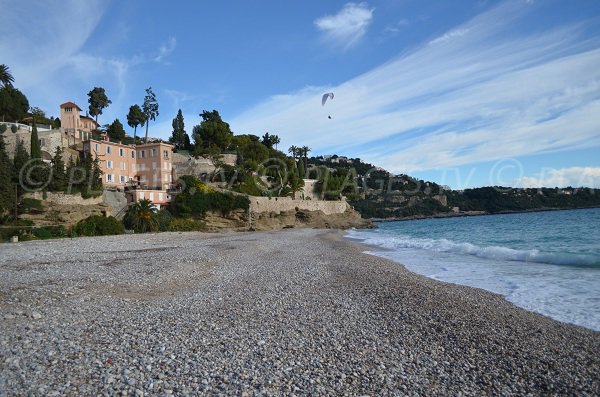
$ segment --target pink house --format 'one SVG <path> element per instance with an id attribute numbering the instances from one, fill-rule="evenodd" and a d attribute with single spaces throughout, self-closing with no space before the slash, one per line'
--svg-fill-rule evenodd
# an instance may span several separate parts
<path id="1" fill-rule="evenodd" d="M 154 204 L 165 205 L 170 201 L 171 197 L 167 191 L 172 189 L 174 181 L 173 156 L 173 145 L 161 142 L 150 143 L 139 145 L 127 145 L 110 141 L 104 133 L 101 140 L 89 139 L 83 142 L 83 150 L 98 159 L 102 171 L 103 185 L 108 188 L 128 191 L 128 200 L 134 202 L 140 199 L 150 199 Z"/>
<path id="2" fill-rule="evenodd" d="M 91 138 L 91 132 L 97 129 L 98 125 L 94 119 L 86 115 L 85 116 L 79 115 L 82 110 L 77 104 L 71 102 L 66 102 L 60 105 L 60 115 L 61 127 L 67 133 L 75 138 L 83 140 Z"/>

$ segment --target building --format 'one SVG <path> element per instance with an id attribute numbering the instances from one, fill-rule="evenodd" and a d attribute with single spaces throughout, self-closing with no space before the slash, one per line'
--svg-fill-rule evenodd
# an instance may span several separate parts
<path id="1" fill-rule="evenodd" d="M 97 130 L 98 125 L 94 119 L 86 115 L 85 116 L 79 115 L 82 110 L 77 104 L 71 102 L 66 102 L 60 105 L 60 113 L 61 129 L 74 138 L 82 140 L 90 139 L 92 131 Z"/>
<path id="2" fill-rule="evenodd" d="M 94 158 L 98 158 L 101 171 L 103 172 L 102 179 L 103 184 L 106 188 L 127 191 L 129 201 L 133 202 L 143 199 L 150 199 L 154 204 L 165 205 L 172 199 L 168 191 L 172 189 L 174 180 L 173 155 L 173 145 L 161 142 L 156 142 L 139 145 L 126 145 L 119 142 L 111 142 L 106 134 L 101 134 L 101 140 L 91 139 L 84 141 L 83 146 L 84 153 L 90 153 Z"/>

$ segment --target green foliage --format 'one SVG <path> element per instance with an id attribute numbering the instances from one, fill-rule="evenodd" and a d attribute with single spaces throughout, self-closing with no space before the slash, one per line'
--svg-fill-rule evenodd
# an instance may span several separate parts
<path id="1" fill-rule="evenodd" d="M 29 213 L 39 213 L 43 211 L 43 206 L 41 200 L 30 198 L 23 198 L 19 204 L 19 208 L 20 212 Z"/>
<path id="2" fill-rule="evenodd" d="M 5 124 L 1 124 L 3 125 L 0 125 L 0 134 L 5 133 L 3 132 L 7 131 L 7 126 Z"/>
<path id="3" fill-rule="evenodd" d="M 12 133 L 16 133 L 18 129 L 16 125 L 11 125 L 11 131 Z"/>
<path id="4" fill-rule="evenodd" d="M 7 86 L 11 88 L 14 81 L 14 78 L 10 72 L 8 66 L 4 64 L 0 64 L 0 82 L 4 88 Z"/>
<path id="5" fill-rule="evenodd" d="M 190 231 L 200 231 L 206 229 L 206 224 L 203 222 L 195 219 L 189 218 L 175 218 L 169 223 L 168 228 L 169 231 L 185 232 Z"/>
<path id="6" fill-rule="evenodd" d="M 159 231 L 163 232 L 171 230 L 169 228 L 170 223 L 174 220 L 174 216 L 166 209 L 160 209 L 156 214 L 156 218 L 158 222 L 159 227 Z"/>
<path id="7" fill-rule="evenodd" d="M 113 217 L 106 217 L 99 215 L 93 215 L 78 222 L 73 229 L 73 236 L 92 236 L 115 235 L 123 234 L 125 230 L 123 224 Z"/>
<path id="8" fill-rule="evenodd" d="M 191 176 L 181 177 L 184 187 L 181 193 L 176 196 L 175 203 L 176 211 L 180 214 L 201 215 L 205 215 L 207 211 L 219 212 L 224 215 L 228 214 L 232 211 L 238 209 L 249 209 L 249 201 L 247 197 L 228 193 L 217 192 L 211 189 L 207 189 L 201 188 L 202 182 Z"/>
<path id="9" fill-rule="evenodd" d="M 32 230 L 32 232 L 35 237 L 39 239 L 50 239 L 54 237 L 51 231 L 45 228 L 37 228 Z"/>
<path id="10" fill-rule="evenodd" d="M 41 159 L 42 157 L 41 152 L 41 148 L 39 139 L 36 125 L 34 124 L 32 128 L 31 137 L 31 142 L 30 155 L 32 159 Z"/>
<path id="11" fill-rule="evenodd" d="M 104 108 L 108 107 L 112 102 L 108 98 L 106 94 L 105 89 L 101 87 L 95 87 L 88 93 L 89 113 L 92 117 L 95 117 L 97 122 L 98 115 L 102 114 Z"/>
<path id="12" fill-rule="evenodd" d="M 63 158 L 62 159 L 63 153 L 61 146 L 57 146 L 54 156 L 52 160 L 52 178 L 50 182 L 49 189 L 52 191 L 64 191 L 67 187 L 67 176 L 65 172 L 65 166 Z"/>
<path id="13" fill-rule="evenodd" d="M 177 115 L 173 120 L 172 125 L 173 129 L 171 137 L 169 138 L 169 142 L 175 145 L 176 149 L 187 149 L 186 143 L 189 144 L 189 137 L 186 132 L 185 129 L 184 121 L 181 109 L 179 109 Z"/>
<path id="14" fill-rule="evenodd" d="M 109 137 L 110 138 L 116 141 L 122 141 L 125 139 L 126 133 L 124 129 L 123 125 L 119 120 L 117 117 L 108 127 L 106 131 Z"/>
<path id="15" fill-rule="evenodd" d="M 216 109 L 211 112 L 203 111 L 200 115 L 202 118 L 202 122 L 198 125 L 194 127 L 192 135 L 195 142 L 195 149 L 196 153 L 201 153 L 207 149 L 214 147 L 222 151 L 226 150 L 233 138 L 233 134 L 228 123 L 224 122 Z"/>
<path id="16" fill-rule="evenodd" d="M 152 86 L 146 89 L 146 95 L 144 99 L 143 108 L 143 112 L 145 116 L 146 126 L 146 130 L 145 141 L 147 144 L 148 138 L 148 126 L 150 120 L 154 121 L 159 114 L 159 106 L 155 95 L 152 90 Z"/>
<path id="17" fill-rule="evenodd" d="M 129 207 L 124 217 L 123 221 L 126 227 L 133 230 L 138 233 L 154 232 L 159 231 L 160 225 L 157 216 L 157 211 L 150 200 L 146 199 L 142 199 Z"/>
<path id="18" fill-rule="evenodd" d="M 143 127 L 146 122 L 146 116 L 142 110 L 139 105 L 135 104 L 130 107 L 129 112 L 127 116 L 127 122 L 130 127 L 134 128 L 134 135 L 133 139 L 135 144 L 136 133 L 138 125 Z"/>
<path id="19" fill-rule="evenodd" d="M 12 182 L 13 172 L 13 165 L 8 156 L 5 145 L 3 136 L 0 134 L 0 217 L 9 212 L 14 208 L 15 196 L 15 190 Z"/>
<path id="20" fill-rule="evenodd" d="M 17 89 L 10 86 L 5 86 L 0 89 L 0 115 L 2 115 L 2 121 L 17 121 L 22 119 L 26 115 L 29 108 L 29 103 L 25 95 Z"/>

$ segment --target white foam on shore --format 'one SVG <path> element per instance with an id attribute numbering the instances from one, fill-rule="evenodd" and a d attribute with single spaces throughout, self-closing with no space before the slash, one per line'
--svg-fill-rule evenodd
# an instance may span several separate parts
<path id="1" fill-rule="evenodd" d="M 566 255 L 546 254 L 533 250 L 517 250 L 504 247 L 480 247 L 467 243 L 457 243 L 443 239 L 423 239 L 378 234 L 373 232 L 350 230 L 346 236 L 369 245 L 384 248 L 385 250 L 370 249 L 367 253 L 387 258 L 403 264 L 410 270 L 433 279 L 485 289 L 502 295 L 508 300 L 518 306 L 553 318 L 557 320 L 575 324 L 600 331 L 600 271 L 596 265 L 596 258 L 583 255 Z"/>

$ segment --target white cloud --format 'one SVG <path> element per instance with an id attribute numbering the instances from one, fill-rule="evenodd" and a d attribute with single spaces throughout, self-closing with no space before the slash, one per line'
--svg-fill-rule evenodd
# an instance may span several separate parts
<path id="1" fill-rule="evenodd" d="M 301 143 L 312 147 L 315 153 L 342 153 L 363 158 L 395 172 L 429 170 L 491 161 L 536 153 L 600 146 L 599 116 L 600 106 L 600 38 L 581 39 L 579 26 L 565 26 L 528 36 L 514 34 L 515 24 L 528 11 L 515 2 L 507 2 L 450 31 L 441 45 L 425 45 L 411 53 L 398 58 L 336 87 L 310 87 L 298 92 L 272 97 L 234 119 L 231 124 L 235 131 L 275 131 L 282 139 L 282 146 Z M 321 108 L 320 99 L 322 92 L 335 91 L 335 99 Z"/>
<path id="2" fill-rule="evenodd" d="M 337 14 L 321 17 L 314 21 L 315 26 L 322 32 L 327 40 L 346 49 L 350 48 L 354 45 L 366 34 L 367 30 L 373 19 L 373 9 L 370 9 L 366 3 L 347 3 Z"/>
<path id="3" fill-rule="evenodd" d="M 600 188 L 600 167 L 569 167 L 571 168 L 556 169 L 550 168 L 544 169 L 538 174 L 534 176 L 526 176 L 517 181 L 516 186 L 533 188 L 542 187 L 557 187 L 562 188 L 569 187 L 587 187 Z"/>
<path id="4" fill-rule="evenodd" d="M 174 51 L 174 50 L 176 46 L 176 38 L 174 37 L 169 37 L 169 38 L 166 43 L 162 44 L 159 49 L 158 53 L 159 54 L 154 57 L 154 61 L 159 62 L 160 62 L 167 56 Z"/>
<path id="5" fill-rule="evenodd" d="M 432 40 L 431 40 L 429 44 L 434 44 L 451 40 L 454 38 L 461 37 L 468 33 L 470 29 L 458 29 L 446 33 L 439 37 Z"/>

